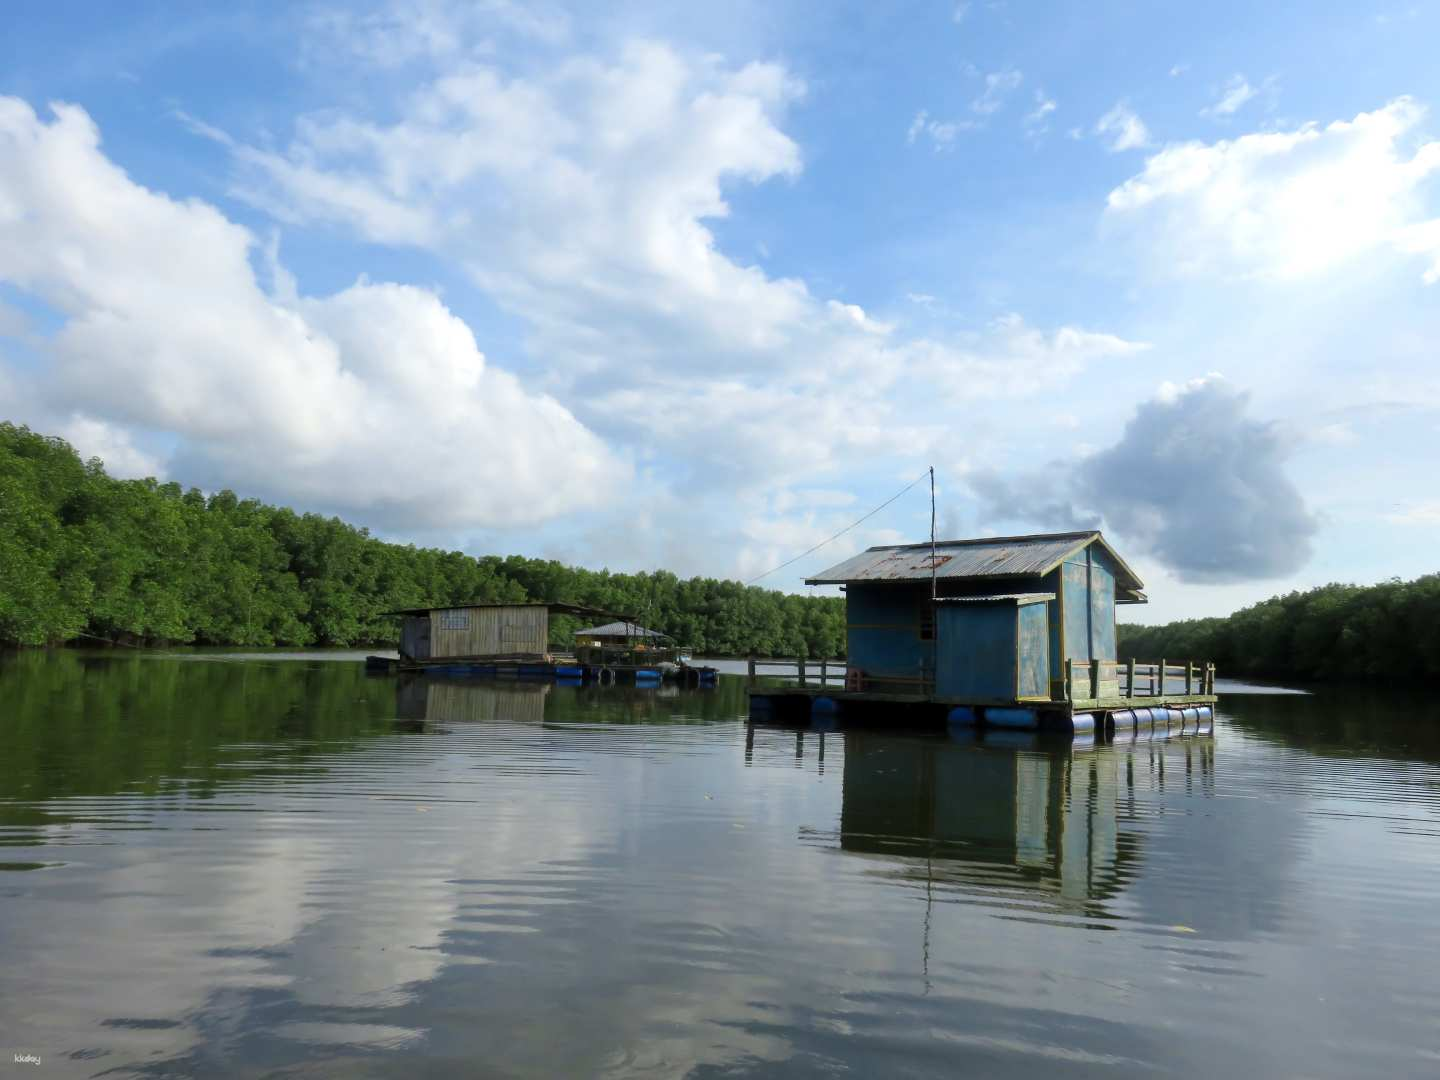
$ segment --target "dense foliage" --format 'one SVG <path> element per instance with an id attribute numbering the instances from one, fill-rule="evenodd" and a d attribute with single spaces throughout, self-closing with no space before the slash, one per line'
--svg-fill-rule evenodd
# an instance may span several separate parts
<path id="1" fill-rule="evenodd" d="M 568 602 L 628 613 L 707 655 L 840 655 L 844 645 L 844 606 L 841 598 L 796 596 L 709 578 L 680 579 L 668 572 L 625 574 L 586 570 L 519 556 L 481 557 L 383 542 L 337 519 L 277 508 L 224 491 L 211 495 L 152 480 L 120 481 L 107 476 L 97 458 L 85 463 L 67 443 L 6 423 L 0 427 L 0 644 L 41 644 L 93 639 L 228 645 L 381 644 L 397 640 L 398 623 L 380 613 L 398 608 L 468 602 L 544 600 Z M 563 644 L 579 623 L 569 617 L 552 619 L 552 641 Z"/>
<path id="2" fill-rule="evenodd" d="M 1440 574 L 1430 574 L 1408 582 L 1394 580 L 1370 586 L 1332 584 L 1267 600 L 1224 617 L 1180 621 L 1158 626 L 1120 625 L 1118 655 L 1153 661 L 1159 658 L 1213 660 L 1222 676 L 1262 676 L 1297 679 L 1418 681 L 1425 676 L 1440 676 Z"/>

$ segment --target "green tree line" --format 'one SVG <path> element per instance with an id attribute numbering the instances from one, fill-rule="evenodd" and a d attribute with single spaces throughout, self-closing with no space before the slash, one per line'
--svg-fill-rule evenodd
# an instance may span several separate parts
<path id="1" fill-rule="evenodd" d="M 1157 626 L 1119 625 L 1118 651 L 1121 658 L 1215 661 L 1219 675 L 1322 680 L 1383 680 L 1403 683 L 1440 675 L 1440 574 L 1429 574 L 1408 582 L 1396 579 L 1369 586 L 1332 584 L 1268 599 L 1224 617 L 1185 620 Z"/>
<path id="2" fill-rule="evenodd" d="M 666 571 L 626 574 L 569 567 L 557 562 L 516 556 L 482 556 L 384 542 L 336 518 L 295 512 L 223 491 L 210 495 L 169 482 L 111 479 L 98 459 L 83 461 L 68 443 L 9 423 L 0 423 L 0 644 L 37 645 L 98 640 L 217 645 L 383 645 L 398 640 L 398 622 L 382 613 L 399 608 L 474 602 L 564 601 L 629 614 L 708 655 L 842 655 L 845 641 L 843 598 L 797 596 L 712 578 L 681 579 Z M 552 620 L 552 641 L 563 645 L 580 622 L 567 616 Z"/>

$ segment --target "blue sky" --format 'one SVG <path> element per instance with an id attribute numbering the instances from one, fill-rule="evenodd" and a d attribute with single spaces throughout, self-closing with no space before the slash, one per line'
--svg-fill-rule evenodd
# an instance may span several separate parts
<path id="1" fill-rule="evenodd" d="M 946 536 L 1101 526 L 1148 582 L 1148 620 L 1222 612 L 1291 587 L 1429 573 L 1440 532 L 1440 140 L 1439 5 L 873 4 L 555 6 L 434 1 L 410 4 L 238 4 L 179 12 L 171 5 L 11 4 L 0 50 L 0 414 L 67 437 L 119 475 L 153 475 L 342 515 L 390 538 L 612 567 L 752 577 L 840 530 L 934 464 Z M 766 583 L 786 589 L 866 544 L 926 538 L 930 512 L 923 487 Z"/>

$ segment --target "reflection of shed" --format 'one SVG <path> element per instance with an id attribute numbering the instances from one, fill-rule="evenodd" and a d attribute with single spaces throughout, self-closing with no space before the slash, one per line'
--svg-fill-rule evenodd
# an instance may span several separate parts
<path id="1" fill-rule="evenodd" d="M 941 542 L 928 543 L 871 548 L 806 581 L 810 584 L 838 584 L 846 587 L 848 664 L 870 687 L 931 691 L 940 698 L 992 701 L 1063 699 L 1065 661 L 1108 661 L 1108 696 L 1115 695 L 1115 604 L 1145 602 L 1142 583 L 1097 531 L 1081 532 Z"/>
<path id="2" fill-rule="evenodd" d="M 418 678 L 402 678 L 397 687 L 397 715 L 402 720 L 440 723 L 505 721 L 538 724 L 544 720 L 546 698 L 552 687 L 547 683 L 525 682 L 476 682 L 472 680 L 449 680 L 433 674 Z"/>
<path id="3" fill-rule="evenodd" d="M 559 603 L 520 603 L 516 604 L 475 604 L 401 610 L 388 613 L 402 617 L 400 652 L 402 661 L 478 660 L 501 658 L 543 659 L 549 651 L 549 615 L 555 613 L 589 616 L 608 614 L 593 608 Z"/>
<path id="4" fill-rule="evenodd" d="M 1139 837 L 1120 831 L 1118 805 L 1125 785 L 1120 756 L 1108 752 L 1075 754 L 1072 750 L 1018 750 L 847 732 L 845 738 L 840 847 L 857 854 L 934 859 L 930 872 L 939 880 L 966 880 L 990 889 L 1002 880 L 1039 886 L 1065 900 L 1102 900 L 1116 895 L 1139 853 Z M 1003 879 L 995 876 L 995 868 L 1010 868 Z"/>

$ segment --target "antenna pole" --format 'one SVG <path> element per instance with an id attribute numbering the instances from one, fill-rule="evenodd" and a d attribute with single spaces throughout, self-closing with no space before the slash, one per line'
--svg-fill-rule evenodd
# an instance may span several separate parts
<path id="1" fill-rule="evenodd" d="M 931 527 L 930 531 L 931 547 L 931 596 L 932 602 L 937 598 L 936 566 L 936 520 L 934 470 L 933 465 L 929 469 L 931 508 Z"/>

